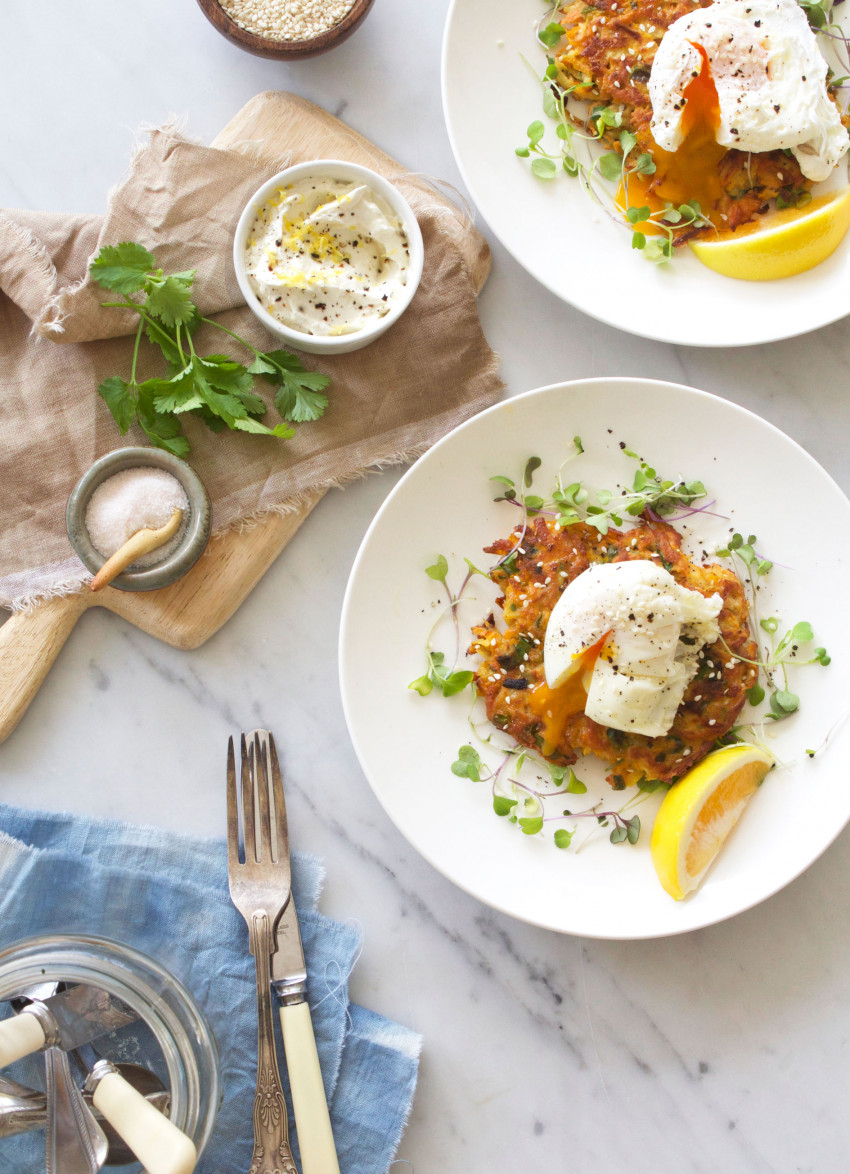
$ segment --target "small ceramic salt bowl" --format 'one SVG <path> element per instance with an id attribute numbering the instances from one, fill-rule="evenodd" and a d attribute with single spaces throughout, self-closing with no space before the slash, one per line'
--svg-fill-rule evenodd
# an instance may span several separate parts
<path id="1" fill-rule="evenodd" d="M 143 568 L 132 565 L 113 579 L 110 585 L 123 591 L 149 591 L 169 586 L 187 573 L 200 557 L 208 542 L 211 524 L 211 507 L 207 493 L 200 479 L 185 461 L 163 450 L 146 447 L 125 447 L 106 454 L 92 465 L 75 486 L 69 498 L 66 511 L 66 526 L 71 544 L 87 569 L 95 575 L 107 560 L 93 545 L 86 527 L 86 513 L 93 493 L 109 478 L 128 469 L 147 468 L 163 470 L 176 478 L 182 486 L 188 500 L 188 516 L 184 521 L 179 543 L 175 548 L 164 547 L 163 559 Z"/>
<path id="2" fill-rule="evenodd" d="M 363 21 L 373 4 L 373 0 L 355 0 L 344 14 L 326 29 L 320 21 L 321 31 L 298 39 L 284 40 L 275 36 L 273 30 L 260 32 L 242 26 L 229 14 L 218 0 L 198 0 L 201 10 L 217 30 L 232 43 L 257 56 L 287 61 L 297 60 L 318 55 L 345 41 Z M 253 6 L 255 15 L 271 17 L 274 5 L 263 5 L 262 0 L 257 0 Z M 317 12 L 318 17 L 324 14 L 321 6 Z"/>
<path id="3" fill-rule="evenodd" d="M 248 306 L 268 330 L 284 341 L 287 346 L 314 354 L 333 355 L 349 353 L 369 345 L 393 326 L 410 305 L 420 281 L 424 262 L 424 247 L 421 232 L 413 210 L 395 186 L 378 173 L 360 165 L 340 160 L 316 160 L 295 165 L 275 175 L 254 194 L 241 214 L 234 237 L 233 262 L 238 284 Z M 387 313 L 359 329 L 346 334 L 330 335 L 309 334 L 282 323 L 262 306 L 249 280 L 246 259 L 247 244 L 257 211 L 270 201 L 281 187 L 312 178 L 348 181 L 365 185 L 388 205 L 404 231 L 409 251 L 409 259 L 405 285 Z"/>

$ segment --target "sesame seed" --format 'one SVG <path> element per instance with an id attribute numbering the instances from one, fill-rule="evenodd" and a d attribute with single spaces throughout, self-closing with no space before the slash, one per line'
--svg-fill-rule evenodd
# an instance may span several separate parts
<path id="1" fill-rule="evenodd" d="M 222 8 L 238 26 L 268 40 L 295 41 L 311 39 L 334 27 L 347 15 L 353 6 L 354 0 L 219 0 Z"/>

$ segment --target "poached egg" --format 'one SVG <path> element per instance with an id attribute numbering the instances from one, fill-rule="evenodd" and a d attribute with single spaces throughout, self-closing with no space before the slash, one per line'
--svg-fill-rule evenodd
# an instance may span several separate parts
<path id="1" fill-rule="evenodd" d="M 699 654 L 704 645 L 719 638 L 717 619 L 723 604 L 718 593 L 708 597 L 678 584 L 671 574 L 648 559 L 591 565 L 567 586 L 552 611 L 544 639 L 544 667 L 548 692 L 577 713 L 582 707 L 576 699 L 587 696 L 583 706 L 586 716 L 605 727 L 655 737 L 668 733 L 687 686 L 699 669 Z"/>
<path id="2" fill-rule="evenodd" d="M 804 13 L 795 0 L 716 0 L 707 7 L 698 9 L 674 21 L 665 34 L 654 58 L 648 85 L 653 114 L 650 129 L 657 144 L 666 152 L 678 153 L 694 124 L 710 123 L 711 138 L 719 147 L 751 152 L 790 149 L 805 176 L 814 182 L 825 181 L 849 147 L 848 133 L 826 88 L 827 65 Z"/>

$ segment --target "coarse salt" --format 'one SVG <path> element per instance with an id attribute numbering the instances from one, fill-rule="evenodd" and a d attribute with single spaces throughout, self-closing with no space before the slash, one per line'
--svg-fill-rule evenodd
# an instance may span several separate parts
<path id="1" fill-rule="evenodd" d="M 185 490 L 178 479 L 163 469 L 138 467 L 124 470 L 109 477 L 96 488 L 89 501 L 85 517 L 85 526 L 93 546 L 104 558 L 108 558 L 139 530 L 147 528 L 158 529 L 168 522 L 176 509 L 182 509 L 184 516 L 180 530 L 169 542 L 135 561 L 131 567 L 147 567 L 160 562 L 176 550 L 182 541 L 188 518 L 189 504 Z"/>

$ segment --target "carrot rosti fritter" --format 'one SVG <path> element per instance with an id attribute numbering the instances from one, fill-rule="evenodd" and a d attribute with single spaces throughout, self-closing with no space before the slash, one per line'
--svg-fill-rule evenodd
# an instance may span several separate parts
<path id="1" fill-rule="evenodd" d="M 482 657 L 474 682 L 486 705 L 488 719 L 522 745 L 538 751 L 556 765 L 573 765 L 580 754 L 591 753 L 612 765 L 607 779 L 617 790 L 644 780 L 671 783 L 699 761 L 732 727 L 746 700 L 746 690 L 756 683 L 757 669 L 737 658 L 757 659 L 757 648 L 749 633 L 747 600 L 741 582 L 732 571 L 716 564 L 698 565 L 683 552 L 679 533 L 671 525 L 651 519 L 627 531 L 610 530 L 604 536 L 587 523 L 576 523 L 562 529 L 540 516 L 530 522 L 524 536 L 519 529 L 486 550 L 504 558 L 520 544 L 513 555 L 494 569 L 490 576 L 504 593 L 497 602 L 504 612 L 505 631 L 497 629 L 494 615 L 475 628 L 470 652 Z M 724 601 L 718 620 L 722 639 L 702 649 L 698 674 L 689 684 L 670 731 L 665 736 L 653 738 L 601 726 L 582 713 L 559 714 L 559 693 L 546 685 L 543 661 L 543 642 L 550 614 L 565 586 L 594 563 L 617 562 L 632 559 L 652 559 L 664 567 L 681 585 L 709 596 L 718 592 Z"/>
<path id="2" fill-rule="evenodd" d="M 602 136 L 606 147 L 620 152 L 620 130 L 630 130 L 637 138 L 637 151 L 661 158 L 650 128 L 652 112 L 648 86 L 652 64 L 659 44 L 667 29 L 680 17 L 709 4 L 711 0 L 576 0 L 560 7 L 554 17 L 565 29 L 565 38 L 554 52 L 560 86 L 588 104 L 587 125 L 595 134 L 599 125 L 595 117 L 602 108 L 615 108 L 622 116 L 618 127 L 607 126 Z M 784 150 L 755 153 L 719 149 L 716 167 L 717 182 L 714 208 L 702 207 L 705 214 L 719 227 L 735 229 L 767 211 L 770 200 L 778 198 L 780 206 L 791 206 L 808 199 L 812 182 L 804 176 L 796 159 Z M 661 168 L 630 203 L 639 205 L 644 197 L 652 198 L 657 184 L 665 179 Z M 684 229 L 675 236 L 676 246 L 712 230 L 704 227 Z"/>

